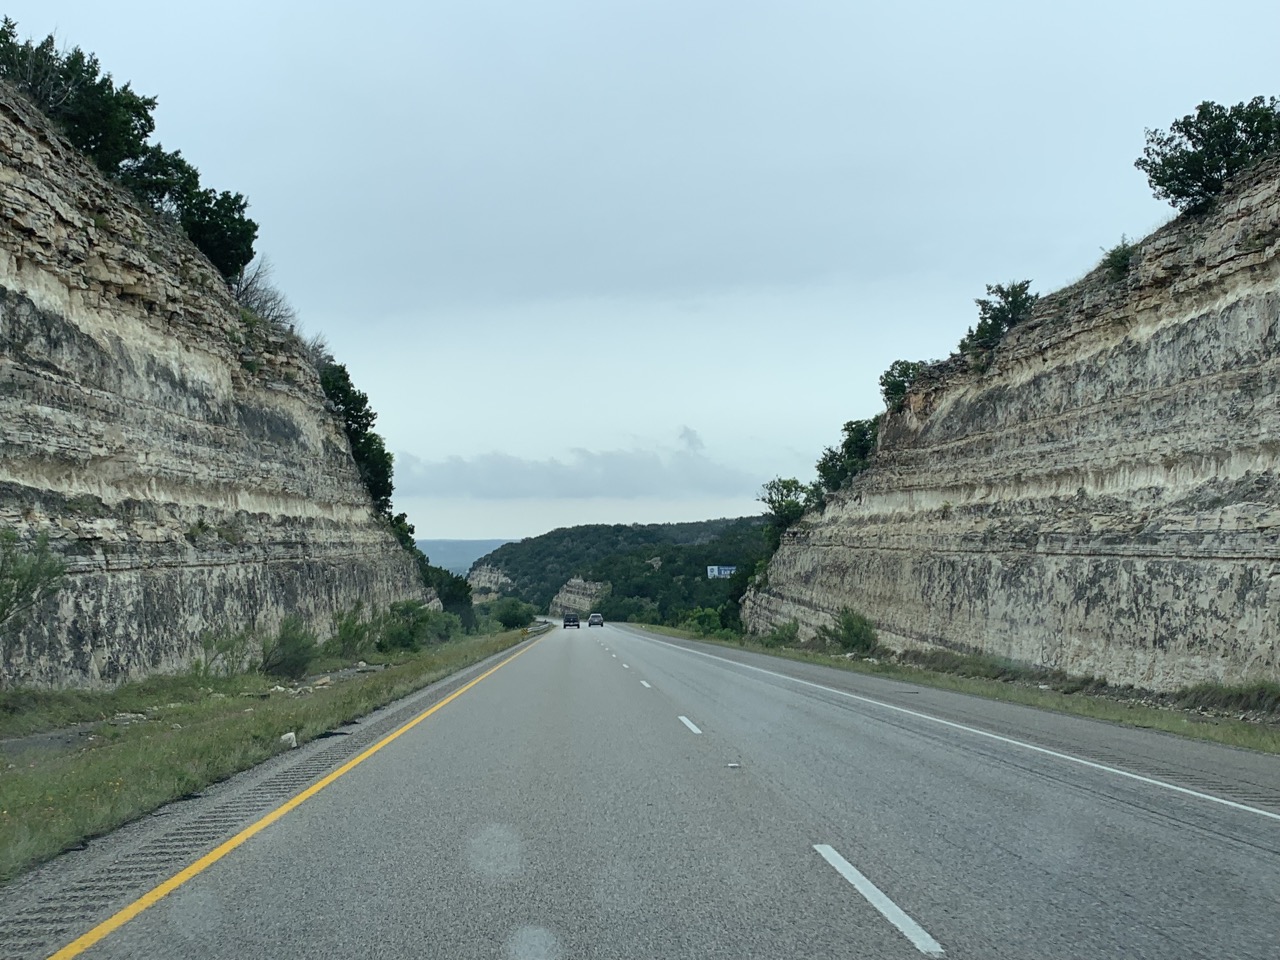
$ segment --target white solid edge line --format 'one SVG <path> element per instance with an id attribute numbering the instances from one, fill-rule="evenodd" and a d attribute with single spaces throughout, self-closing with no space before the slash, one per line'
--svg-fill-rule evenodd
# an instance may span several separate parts
<path id="1" fill-rule="evenodd" d="M 651 688 L 651 686 L 647 681 L 641 680 L 640 682 L 643 687 L 647 688 Z"/>
<path id="2" fill-rule="evenodd" d="M 922 953 L 932 956 L 944 956 L 944 950 L 938 942 L 866 877 L 830 846 L 825 844 L 814 844 L 813 849 L 821 856 L 871 904 L 874 908 L 900 931 Z"/>
<path id="3" fill-rule="evenodd" d="M 702 732 L 696 725 L 685 716 L 681 715 L 679 719 L 687 728 L 695 734 L 701 734 Z"/>
<path id="4" fill-rule="evenodd" d="M 990 732 L 856 694 L 815 683 L 737 661 L 662 641 L 641 633 L 642 639 L 670 647 L 676 650 L 721 661 L 739 667 L 824 691 L 1007 744 L 1023 748 L 1040 754 L 1178 793 L 1270 819 L 1280 821 L 1279 814 L 1135 773 Z"/>

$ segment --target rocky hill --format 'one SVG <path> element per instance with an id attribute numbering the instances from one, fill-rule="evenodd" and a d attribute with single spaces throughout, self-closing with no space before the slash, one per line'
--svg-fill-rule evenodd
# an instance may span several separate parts
<path id="1" fill-rule="evenodd" d="M 886 415 L 873 467 L 786 534 L 763 583 L 744 598 L 743 619 L 757 632 L 794 619 L 806 636 L 847 605 L 868 615 L 894 647 L 935 646 L 982 652 L 1160 690 L 1201 681 L 1239 682 L 1280 676 L 1280 169 L 1272 162 L 1243 179 L 1208 214 L 1180 218 L 1139 243 L 1126 276 L 1113 280 L 1103 268 L 1039 302 L 1033 320 L 1011 330 L 986 370 L 971 369 L 962 359 L 940 365 L 918 382 L 902 411 Z"/>
<path id="2" fill-rule="evenodd" d="M 575 577 L 565 583 L 550 602 L 548 609 L 549 615 L 558 616 L 568 613 L 577 613 L 585 615 L 596 610 L 600 599 L 609 593 L 609 584 L 598 582 L 588 581 Z"/>
<path id="3" fill-rule="evenodd" d="M 569 578 L 584 576 L 597 563 L 606 558 L 665 545 L 688 545 L 713 543 L 719 538 L 746 528 L 759 528 L 762 518 L 722 518 L 704 521 L 662 524 L 594 524 L 556 529 L 541 535 L 505 544 L 475 561 L 469 578 L 473 590 L 482 593 L 497 592 L 516 597 L 544 611 Z M 729 562 L 722 557 L 712 562 Z"/>
<path id="4" fill-rule="evenodd" d="M 317 376 L 293 339 L 271 333 L 241 314 L 217 271 L 191 244 L 107 180 L 19 96 L 0 86 L 0 526 L 26 537 L 47 533 L 70 567 L 62 592 L 23 633 L 4 638 L 0 679 L 7 684 L 93 684 L 184 666 L 203 630 L 274 627 L 285 614 L 298 613 L 324 632 L 334 612 L 362 601 L 368 609 L 424 594 L 412 562 L 372 512 L 339 421 L 327 410 Z"/>

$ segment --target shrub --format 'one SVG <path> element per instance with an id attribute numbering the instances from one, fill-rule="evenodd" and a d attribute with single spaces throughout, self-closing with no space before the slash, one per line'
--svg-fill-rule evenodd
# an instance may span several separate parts
<path id="1" fill-rule="evenodd" d="M 493 604 L 491 615 L 503 628 L 508 630 L 526 627 L 533 621 L 536 611 L 532 605 L 524 603 L 515 598 L 507 597 Z"/>
<path id="2" fill-rule="evenodd" d="M 372 646 L 374 625 L 370 620 L 364 617 L 363 604 L 358 602 L 348 610 L 335 615 L 333 619 L 333 634 L 324 647 L 341 657 L 353 658 L 368 650 Z"/>
<path id="3" fill-rule="evenodd" d="M 686 615 L 683 623 L 684 627 L 704 636 L 711 636 L 721 629 L 721 620 L 719 611 L 711 608 L 700 607 L 692 610 Z"/>
<path id="4" fill-rule="evenodd" d="M 22 626 L 28 614 L 60 589 L 65 573 L 65 564 L 50 548 L 47 536 L 42 535 L 32 542 L 24 544 L 14 531 L 0 531 L 0 633 L 7 627 L 17 630 Z"/>
<path id="5" fill-rule="evenodd" d="M 971 327 L 959 345 L 961 353 L 972 356 L 988 353 L 998 345 L 1008 331 L 1031 317 L 1040 295 L 1029 293 L 1030 279 L 1006 284 L 986 285 L 986 293 L 994 299 L 974 299 L 979 311 L 979 321 L 976 328 Z"/>
<path id="6" fill-rule="evenodd" d="M 201 654 L 192 666 L 192 674 L 201 679 L 215 677 L 230 677 L 258 668 L 257 656 L 263 648 L 262 643 L 251 630 L 215 632 L 204 633 L 200 638 Z"/>
<path id="7" fill-rule="evenodd" d="M 260 669 L 265 675 L 290 679 L 299 679 L 305 675 L 318 650 L 317 638 L 305 625 L 300 616 L 291 615 L 284 618 L 276 635 L 264 641 Z"/>
<path id="8" fill-rule="evenodd" d="M 798 639 L 799 625 L 797 621 L 790 621 L 775 628 L 768 633 L 758 638 L 758 642 L 763 646 L 770 648 L 775 648 L 794 645 Z"/>
<path id="9" fill-rule="evenodd" d="M 1100 265 L 1105 269 L 1108 279 L 1112 282 L 1118 282 L 1124 279 L 1128 274 L 1136 247 L 1128 242 L 1126 237 L 1122 235 L 1120 242 L 1110 250 L 1106 250 Z"/>
<path id="10" fill-rule="evenodd" d="M 878 648 L 878 640 L 873 624 L 868 618 L 849 608 L 841 608 L 834 625 L 825 625 L 819 628 L 816 635 L 818 640 L 827 645 L 835 645 L 846 651 L 855 652 L 867 655 L 873 654 Z"/>
<path id="11" fill-rule="evenodd" d="M 420 601 L 401 601 L 391 605 L 386 615 L 380 619 L 378 633 L 377 648 L 384 652 L 398 650 L 419 651 L 423 644 L 440 643 L 461 632 L 462 628 L 461 621 L 455 615 L 432 610 Z"/>

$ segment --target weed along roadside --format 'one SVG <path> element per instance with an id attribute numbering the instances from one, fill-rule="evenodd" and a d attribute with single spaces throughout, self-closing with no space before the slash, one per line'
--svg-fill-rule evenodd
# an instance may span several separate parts
<path id="1" fill-rule="evenodd" d="M 360 660 L 318 659 L 327 672 L 289 681 L 254 672 L 157 677 L 103 692 L 6 691 L 0 697 L 0 753 L 0 882 L 8 881 L 29 868 L 152 811 L 305 742 L 522 642 L 531 632 L 517 629 L 489 635 L 471 635 L 414 649 L 371 650 Z M 78 723 L 74 730 L 56 729 L 68 723 Z"/>

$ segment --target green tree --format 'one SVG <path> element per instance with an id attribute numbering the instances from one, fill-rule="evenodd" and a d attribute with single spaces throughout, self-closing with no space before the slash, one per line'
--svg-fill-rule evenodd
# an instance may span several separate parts
<path id="1" fill-rule="evenodd" d="M 182 157 L 180 151 L 166 152 L 161 144 L 147 146 L 141 154 L 123 166 L 120 172 L 120 180 L 141 200 L 153 209 L 177 222 L 188 199 L 200 192 L 199 172 Z"/>
<path id="2" fill-rule="evenodd" d="M 321 384 L 327 399 L 341 418 L 359 474 L 372 500 L 376 511 L 389 519 L 393 489 L 393 456 L 386 448 L 383 439 L 372 428 L 378 415 L 370 407 L 367 394 L 355 388 L 345 365 L 331 362 L 320 371 Z"/>
<path id="3" fill-rule="evenodd" d="M 19 43 L 16 22 L 6 16 L 0 23 L 0 76 L 26 95 L 45 115 L 57 124 L 75 147 L 94 160 L 103 171 L 115 175 L 125 162 L 140 156 L 154 127 L 155 98 L 136 94 L 127 83 L 117 88 L 110 74 L 102 74 L 98 59 L 76 47 L 64 53 L 58 49 L 52 33 L 37 45 L 31 39 Z"/>
<path id="4" fill-rule="evenodd" d="M 927 363 L 922 361 L 916 362 L 901 360 L 895 360 L 879 379 L 882 396 L 889 410 L 896 411 L 901 409 L 906 396 L 921 372 L 926 368 Z"/>
<path id="5" fill-rule="evenodd" d="M 842 488 L 856 475 L 866 469 L 876 446 L 880 417 L 846 422 L 842 429 L 843 438 L 839 448 L 826 447 L 816 466 L 819 483 L 825 492 L 833 492 Z"/>
<path id="6" fill-rule="evenodd" d="M 509 630 L 525 627 L 532 623 L 536 610 L 530 605 L 524 603 L 515 598 L 509 597 L 497 601 L 492 607 L 492 617 L 505 628 Z"/>
<path id="7" fill-rule="evenodd" d="M 1168 131 L 1147 129 L 1144 153 L 1134 164 L 1145 173 L 1156 197 L 1167 201 L 1183 212 L 1200 212 L 1206 209 L 1233 176 L 1262 158 L 1280 151 L 1280 101 L 1259 96 L 1227 108 L 1211 101 L 1201 102 L 1194 113 L 1173 121 Z"/>
<path id="8" fill-rule="evenodd" d="M 104 172 L 119 179 L 145 203 L 179 223 L 190 240 L 210 259 L 229 283 L 240 274 L 252 258 L 259 225 L 246 216 L 247 202 L 242 194 L 201 188 L 198 173 L 177 151 L 171 153 L 147 142 L 154 130 L 156 98 L 136 94 L 128 83 L 117 87 L 110 74 L 102 73 L 98 59 L 77 47 L 60 52 L 52 34 L 39 43 L 18 40 L 16 23 L 7 17 L 0 21 L 0 77 L 17 87 L 60 129 L 69 141 Z"/>
<path id="9" fill-rule="evenodd" d="M 1030 293 L 1030 279 L 1006 284 L 986 285 L 986 292 L 991 299 L 974 299 L 979 311 L 979 321 L 976 328 L 971 327 L 960 343 L 961 353 L 972 354 L 992 351 L 1010 329 L 1031 317 L 1039 295 Z"/>
<path id="10" fill-rule="evenodd" d="M 258 224 L 246 216 L 247 201 L 242 194 L 227 191 L 217 192 L 211 189 L 202 189 L 182 198 L 179 211 L 179 221 L 184 231 L 192 241 L 210 260 L 228 283 L 232 282 L 254 258 L 254 246 L 258 231 Z"/>
<path id="11" fill-rule="evenodd" d="M 775 552 L 780 544 L 782 533 L 801 518 L 808 507 L 813 506 L 814 489 L 793 478 L 776 477 L 764 484 L 757 500 L 768 508 L 766 531 L 769 556 Z"/>
<path id="12" fill-rule="evenodd" d="M 444 612 L 457 617 L 463 629 L 469 633 L 474 632 L 478 626 L 473 606 L 471 588 L 465 577 L 460 576 L 439 566 L 427 565 L 424 582 L 435 589 L 443 607 Z"/>
<path id="13" fill-rule="evenodd" d="M 47 536 L 42 535 L 30 543 L 23 543 L 14 531 L 4 529 L 0 534 L 0 634 L 9 629 L 16 630 L 24 624 L 26 617 L 32 610 L 57 593 L 63 582 L 66 569 L 62 560 L 50 548 Z"/>
<path id="14" fill-rule="evenodd" d="M 776 477 L 764 484 L 757 500 L 765 505 L 774 521 L 784 529 L 798 521 L 805 511 L 806 486 L 796 479 Z"/>

